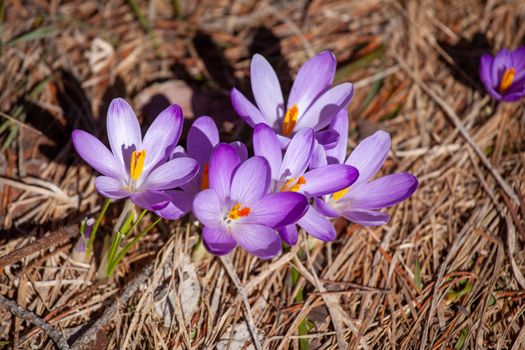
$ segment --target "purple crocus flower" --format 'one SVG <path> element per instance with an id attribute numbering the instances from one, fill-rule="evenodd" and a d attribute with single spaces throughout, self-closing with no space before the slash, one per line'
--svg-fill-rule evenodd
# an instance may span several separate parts
<path id="1" fill-rule="evenodd" d="M 219 144 L 214 148 L 209 164 L 209 188 L 198 193 L 193 202 L 193 213 L 204 226 L 202 235 L 204 246 L 214 255 L 225 255 L 235 248 L 237 244 L 241 245 L 245 250 L 262 259 L 269 259 L 279 254 L 281 250 L 281 241 L 275 229 L 297 221 L 305 212 L 308 205 L 307 199 L 302 194 L 291 192 L 274 193 L 268 194 L 271 179 L 269 163 L 263 157 L 255 156 L 241 163 L 239 155 L 231 145 L 225 144 Z"/>
<path id="2" fill-rule="evenodd" d="M 508 102 L 516 101 L 525 96 L 525 46 L 512 51 L 503 49 L 494 56 L 487 54 L 482 55 L 480 62 L 480 76 L 487 92 L 495 99 Z"/>
<path id="3" fill-rule="evenodd" d="M 141 208 L 152 211 L 163 218 L 176 219 L 191 210 L 191 198 L 181 190 L 172 190 L 185 184 L 195 177 L 198 171 L 198 162 L 188 157 L 180 157 L 170 160 L 169 156 L 170 150 L 174 148 L 181 134 L 183 119 L 181 108 L 176 105 L 172 105 L 163 111 L 153 122 L 143 138 L 138 120 L 132 109 L 125 100 L 119 98 L 113 100 L 110 105 L 107 117 L 107 131 L 111 151 L 99 140 L 91 134 L 81 130 L 74 130 L 72 136 L 73 145 L 80 156 L 90 165 L 103 175 L 95 178 L 95 186 L 98 192 L 107 198 L 112 199 L 128 198 Z"/>
<path id="4" fill-rule="evenodd" d="M 342 216 L 353 222 L 368 226 L 377 226 L 387 223 L 390 219 L 389 215 L 377 210 L 397 204 L 411 196 L 416 190 L 418 186 L 418 179 L 410 173 L 397 173 L 371 180 L 381 167 L 387 158 L 391 143 L 389 134 L 383 131 L 379 131 L 361 141 L 346 160 L 345 164 L 352 165 L 359 170 L 359 177 L 353 185 L 330 196 L 325 196 L 323 200 L 316 198 L 315 203 L 318 210 L 324 215 L 331 217 Z M 347 140 L 342 136 L 337 146 L 327 151 L 328 162 L 334 164 L 340 164 L 344 162 Z M 338 114 L 332 123 L 331 128 L 335 130 L 341 135 L 348 135 L 348 117 L 346 111 Z"/>
<path id="5" fill-rule="evenodd" d="M 277 136 L 272 128 L 264 124 L 260 124 L 254 129 L 253 142 L 255 154 L 266 158 L 270 166 L 272 182 L 269 192 L 294 192 L 301 193 L 309 198 L 331 194 L 348 187 L 358 178 L 358 172 L 355 167 L 342 164 L 333 164 L 306 171 L 312 157 L 314 145 L 314 131 L 310 128 L 303 129 L 297 132 L 290 142 L 283 159 Z M 304 216 L 298 220 L 297 224 L 312 236 L 323 241 L 331 241 L 335 239 L 336 235 L 335 229 L 329 220 L 310 205 Z M 280 236 L 288 245 L 297 244 L 298 234 L 295 222 L 279 229 Z"/>
<path id="6" fill-rule="evenodd" d="M 286 106 L 283 98 L 283 94 L 275 71 L 264 57 L 258 54 L 253 56 L 251 64 L 251 87 L 257 106 L 252 103 L 241 93 L 237 89 L 233 88 L 230 95 L 233 107 L 238 115 L 242 118 L 253 128 L 258 124 L 263 123 L 273 128 L 278 135 L 282 148 L 286 148 L 292 136 L 298 131 L 304 128 L 312 128 L 316 133 L 316 138 L 327 148 L 334 145 L 339 136 L 331 131 L 319 131 L 328 126 L 337 112 L 347 107 L 353 95 L 353 84 L 345 83 L 330 88 L 334 78 L 336 67 L 336 59 L 330 51 L 324 51 L 307 61 L 300 69 L 294 82 Z"/>

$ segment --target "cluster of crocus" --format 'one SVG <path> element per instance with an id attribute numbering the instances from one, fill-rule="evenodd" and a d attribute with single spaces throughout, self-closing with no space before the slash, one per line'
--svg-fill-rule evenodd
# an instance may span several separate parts
<path id="1" fill-rule="evenodd" d="M 107 130 L 111 151 L 92 135 L 80 130 L 73 131 L 73 143 L 80 156 L 101 174 L 95 181 L 96 189 L 104 196 L 112 200 L 127 198 L 138 206 L 163 218 L 174 220 L 192 211 L 202 225 L 202 240 L 208 251 L 216 255 L 226 255 L 238 245 L 261 259 L 269 259 L 281 253 L 282 242 L 292 245 L 298 242 L 298 227 L 319 240 L 332 241 L 337 237 L 331 219 L 340 216 L 364 225 L 380 225 L 389 221 L 389 216 L 379 210 L 400 202 L 412 195 L 418 186 L 417 178 L 407 173 L 394 174 L 373 180 L 388 155 L 390 144 L 389 134 L 380 131 L 362 141 L 345 161 L 348 133 L 348 117 L 346 109 L 353 95 L 353 85 L 348 83 L 332 87 L 336 64 L 335 56 L 328 52 L 323 52 L 306 62 L 299 71 L 285 106 L 277 75 L 267 61 L 260 55 L 255 55 L 251 64 L 252 87 L 257 107 L 235 89 L 230 93 L 234 109 L 253 129 L 253 156 L 249 157 L 248 148 L 242 142 L 220 143 L 218 128 L 211 117 L 204 116 L 195 120 L 188 131 L 186 149 L 177 144 L 182 130 L 182 110 L 175 105 L 169 107 L 158 116 L 142 139 L 139 123 L 130 106 L 122 98 L 111 102 L 107 118 Z"/>
<path id="2" fill-rule="evenodd" d="M 495 99 L 507 102 L 512 102 L 520 99 L 525 96 L 525 46 L 512 51 L 503 49 L 494 56 L 487 54 L 482 55 L 480 62 L 480 76 L 487 92 Z"/>

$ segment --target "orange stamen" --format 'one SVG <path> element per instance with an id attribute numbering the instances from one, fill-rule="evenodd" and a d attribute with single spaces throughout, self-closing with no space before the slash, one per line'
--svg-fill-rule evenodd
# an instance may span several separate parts
<path id="1" fill-rule="evenodd" d="M 282 133 L 285 137 L 291 134 L 296 124 L 299 112 L 297 104 L 294 104 L 286 113 L 283 121 L 282 128 Z"/>
<path id="2" fill-rule="evenodd" d="M 302 185 L 306 184 L 306 180 L 304 176 L 300 176 L 297 180 L 297 182 L 295 178 L 292 178 L 286 181 L 280 189 L 279 192 L 298 192 L 300 189 Z"/>
<path id="3" fill-rule="evenodd" d="M 130 175 L 132 179 L 132 180 L 136 181 L 140 176 L 143 170 L 146 153 L 144 149 L 138 152 L 135 149 L 132 153 L 131 157 L 130 166 Z"/>
<path id="4" fill-rule="evenodd" d="M 500 83 L 499 90 L 502 93 L 506 92 L 509 89 L 513 82 L 516 74 L 516 72 L 515 68 L 511 67 L 507 69 L 504 73 Z"/>
<path id="5" fill-rule="evenodd" d="M 333 193 L 332 197 L 336 202 L 338 201 L 349 191 L 350 187 L 348 187 L 346 188 L 341 190 L 334 193 Z"/>
<path id="6" fill-rule="evenodd" d="M 204 190 L 209 188 L 209 168 L 208 163 L 206 163 L 203 168 L 203 172 L 201 176 L 201 190 Z"/>
<path id="7" fill-rule="evenodd" d="M 236 220 L 241 217 L 246 217 L 250 214 L 251 210 L 251 208 L 247 207 L 241 207 L 241 203 L 237 203 L 230 211 L 228 215 L 228 219 Z"/>

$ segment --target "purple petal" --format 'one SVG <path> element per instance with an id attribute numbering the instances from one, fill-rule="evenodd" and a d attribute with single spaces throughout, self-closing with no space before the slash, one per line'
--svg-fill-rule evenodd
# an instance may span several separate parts
<path id="1" fill-rule="evenodd" d="M 192 207 L 193 198 L 193 194 L 185 191 L 177 190 L 171 190 L 163 192 L 169 197 L 169 202 L 165 208 L 155 211 L 155 214 L 165 219 L 172 220 L 178 219 L 186 214 L 191 211 Z"/>
<path id="2" fill-rule="evenodd" d="M 105 197 L 111 199 L 119 199 L 130 196 L 129 192 L 124 190 L 121 182 L 115 178 L 104 176 L 100 176 L 95 179 L 95 187 L 99 193 L 100 193 Z"/>
<path id="3" fill-rule="evenodd" d="M 137 194 L 134 194 L 130 197 L 131 201 L 140 207 L 144 209 L 152 211 L 156 211 L 160 210 L 164 208 L 169 204 L 170 200 L 169 196 L 163 192 L 159 191 L 145 191 Z"/>
<path id="4" fill-rule="evenodd" d="M 238 115 L 248 124 L 253 128 L 258 124 L 263 123 L 267 124 L 269 123 L 265 117 L 257 107 L 253 104 L 240 92 L 237 89 L 233 88 L 230 93 L 230 97 L 232 104 L 233 108 Z"/>
<path id="5" fill-rule="evenodd" d="M 314 197 L 314 199 L 315 209 L 320 213 L 325 216 L 333 218 L 340 216 L 339 211 L 335 209 L 322 199 L 317 197 Z"/>
<path id="6" fill-rule="evenodd" d="M 320 131 L 315 133 L 315 137 L 318 143 L 320 144 L 327 150 L 334 148 L 338 143 L 339 139 L 339 133 L 333 130 L 327 129 L 329 130 Z M 342 111 L 345 112 L 347 111 Z"/>
<path id="7" fill-rule="evenodd" d="M 385 176 L 363 185 L 355 189 L 350 189 L 344 199 L 350 203 L 352 208 L 363 209 L 372 209 L 372 210 L 384 208 L 394 205 L 410 197 L 416 190 L 418 186 L 418 181 L 416 177 L 408 173 L 398 173 Z"/>
<path id="8" fill-rule="evenodd" d="M 278 78 L 274 70 L 266 59 L 262 56 L 258 54 L 255 54 L 252 59 L 251 66 L 251 83 L 253 94 L 259 109 L 266 118 L 268 124 L 273 126 L 280 116 L 284 116 L 284 105 L 282 93 Z"/>
<path id="9" fill-rule="evenodd" d="M 272 258 L 281 253 L 281 241 L 275 230 L 275 229 L 267 226 L 255 224 L 237 224 L 232 226 L 232 236 L 237 242 L 241 246 L 250 253 L 264 260 Z"/>
<path id="10" fill-rule="evenodd" d="M 277 137 L 278 137 L 281 148 L 282 150 L 287 149 L 288 146 L 291 141 L 291 138 L 284 136 L 278 134 Z"/>
<path id="11" fill-rule="evenodd" d="M 141 187 L 142 189 L 155 190 L 162 190 L 173 189 L 187 183 L 195 177 L 199 169 L 197 161 L 188 157 L 183 157 L 181 158 L 176 158 L 165 163 L 154 169 L 147 177 Z"/>
<path id="12" fill-rule="evenodd" d="M 323 241 L 328 242 L 332 241 L 336 238 L 336 234 L 335 229 L 332 223 L 324 216 L 315 210 L 313 207 L 309 206 L 309 208 L 305 215 L 298 221 L 299 226 L 301 226 L 307 233 L 316 238 Z"/>
<path id="13" fill-rule="evenodd" d="M 221 226 L 222 221 L 221 220 L 224 211 L 222 202 L 220 198 L 216 192 L 212 189 L 207 189 L 202 191 L 197 194 L 193 201 L 193 213 L 198 220 L 205 226 L 213 228 Z"/>
<path id="14" fill-rule="evenodd" d="M 146 152 L 143 172 L 147 174 L 152 169 L 161 161 L 164 161 L 168 159 L 170 155 L 168 149 L 177 144 L 182 130 L 183 120 L 182 110 L 179 106 L 174 104 L 167 108 L 157 116 L 147 131 L 143 140 L 143 148 Z"/>
<path id="15" fill-rule="evenodd" d="M 349 209 L 342 212 L 342 216 L 348 220 L 354 223 L 360 224 L 366 226 L 378 226 L 386 224 L 390 220 L 390 216 L 388 214 L 376 211 L 369 210 Z"/>
<path id="16" fill-rule="evenodd" d="M 353 184 L 359 176 L 357 169 L 351 166 L 336 164 L 332 164 L 324 167 L 311 170 L 304 174 L 306 182 L 301 188 L 302 191 L 309 196 L 320 196 L 333 193 L 346 188 Z"/>
<path id="17" fill-rule="evenodd" d="M 309 167 L 311 169 L 315 169 L 323 167 L 327 165 L 328 164 L 327 159 L 325 148 L 320 144 L 316 141 L 315 142 L 314 147 L 313 149 Z"/>
<path id="18" fill-rule="evenodd" d="M 313 130 L 309 128 L 306 128 L 299 131 L 292 139 L 285 153 L 279 173 L 279 180 L 283 180 L 285 178 L 292 177 L 296 178 L 304 173 L 309 164 L 314 143 L 314 134 Z"/>
<path id="19" fill-rule="evenodd" d="M 175 146 L 173 146 L 173 145 L 169 147 L 167 151 L 169 161 L 176 158 L 187 157 L 186 151 L 185 151 L 183 147 L 179 145 Z"/>
<path id="20" fill-rule="evenodd" d="M 274 130 L 265 124 L 258 124 L 254 130 L 253 135 L 253 146 L 255 155 L 264 157 L 268 161 L 271 171 L 271 176 L 275 181 L 279 176 L 279 172 L 282 162 L 282 153 L 278 138 Z"/>
<path id="21" fill-rule="evenodd" d="M 500 83 L 497 81 L 492 81 L 492 68 L 494 60 L 494 57 L 489 54 L 485 54 L 481 56 L 480 63 L 480 78 L 487 92 L 494 98 L 500 100 L 501 96 L 498 91 L 495 90 L 494 86 L 496 86 Z"/>
<path id="22" fill-rule="evenodd" d="M 355 185 L 361 184 L 366 182 L 374 176 L 379 170 L 387 158 L 391 143 L 389 134 L 383 131 L 377 131 L 377 132 L 361 141 L 350 155 L 346 161 L 346 164 L 351 165 L 357 168 L 360 176 L 356 182 Z"/>
<path id="23" fill-rule="evenodd" d="M 129 166 L 132 152 L 135 150 L 139 151 L 143 149 L 140 125 L 136 116 L 129 104 L 123 98 L 116 98 L 110 104 L 107 116 L 107 129 L 108 137 L 112 152 L 119 163 L 125 170 L 129 179 Z"/>
<path id="24" fill-rule="evenodd" d="M 237 153 L 239 157 L 241 162 L 243 162 L 247 160 L 248 156 L 248 152 L 247 148 L 245 144 L 239 141 L 235 141 L 230 143 L 230 145 L 234 148 Z"/>
<path id="25" fill-rule="evenodd" d="M 346 109 L 352 98 L 354 90 L 352 83 L 343 83 L 328 90 L 320 96 L 304 114 L 299 116 L 297 123 L 294 129 L 299 130 L 308 127 L 312 128 L 317 131 L 322 129 L 330 124 L 332 120 L 341 110 Z"/>
<path id="26" fill-rule="evenodd" d="M 293 84 L 288 101 L 288 109 L 297 104 L 300 111 L 306 111 L 315 99 L 330 86 L 334 78 L 336 67 L 336 58 L 330 51 L 324 51 L 307 61 L 300 69 Z"/>
<path id="27" fill-rule="evenodd" d="M 245 204 L 251 208 L 251 212 L 244 222 L 249 223 L 261 224 L 272 227 L 277 228 L 297 222 L 304 214 L 308 206 L 308 202 L 305 196 L 301 194 L 292 192 L 281 192 L 267 195 L 253 202 Z"/>
<path id="28" fill-rule="evenodd" d="M 291 246 L 296 244 L 298 240 L 298 233 L 297 228 L 295 224 L 291 224 L 293 225 L 288 225 L 278 229 L 279 236 L 280 236 L 283 241 L 287 244 Z"/>
<path id="29" fill-rule="evenodd" d="M 512 66 L 516 69 L 517 73 L 518 71 L 520 72 L 524 70 L 525 68 L 525 46 L 523 46 L 512 51 L 511 56 L 512 62 Z"/>
<path id="30" fill-rule="evenodd" d="M 327 160 L 329 164 L 340 164 L 344 163 L 346 155 L 346 151 L 348 140 L 348 114 L 346 110 L 342 110 L 335 116 L 330 125 L 329 129 L 334 131 L 338 133 L 339 137 L 337 144 L 332 148 L 326 150 Z"/>
<path id="31" fill-rule="evenodd" d="M 188 132 L 187 141 L 187 145 L 188 155 L 198 161 L 199 165 L 201 167 L 200 174 L 205 164 L 209 162 L 210 157 L 214 147 L 219 143 L 219 133 L 216 125 L 213 119 L 208 116 L 202 116 L 194 121 Z"/>
<path id="32" fill-rule="evenodd" d="M 501 49 L 496 55 L 492 64 L 491 73 L 491 79 L 494 85 L 492 87 L 497 88 L 505 71 L 512 66 L 512 57 L 510 51 L 506 49 Z"/>
<path id="33" fill-rule="evenodd" d="M 104 175 L 115 178 L 124 178 L 122 169 L 119 166 L 114 156 L 107 147 L 102 144 L 97 138 L 88 133 L 81 130 L 74 130 L 72 134 L 72 142 L 77 152 L 83 160 L 96 170 Z"/>
<path id="34" fill-rule="evenodd" d="M 209 165 L 209 187 L 215 189 L 220 198 L 225 199 L 230 196 L 230 189 L 233 173 L 240 163 L 239 156 L 233 147 L 227 144 L 218 144 L 213 151 Z"/>
<path id="35" fill-rule="evenodd" d="M 270 169 L 267 161 L 263 157 L 255 156 L 241 164 L 235 172 L 232 180 L 230 193 L 232 200 L 238 203 L 246 203 L 260 198 L 267 193 L 271 178 L 270 177 Z"/>
<path id="36" fill-rule="evenodd" d="M 237 245 L 236 241 L 232 238 L 230 234 L 222 228 L 219 227 L 215 228 L 203 227 L 202 237 L 204 245 L 209 252 L 214 255 L 219 256 L 225 255 L 232 251 Z"/>

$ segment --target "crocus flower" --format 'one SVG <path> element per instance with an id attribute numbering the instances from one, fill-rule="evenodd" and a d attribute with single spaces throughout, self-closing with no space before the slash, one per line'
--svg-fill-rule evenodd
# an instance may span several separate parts
<path id="1" fill-rule="evenodd" d="M 271 127 L 260 123 L 255 129 L 253 139 L 254 150 L 255 154 L 266 158 L 270 166 L 272 182 L 270 192 L 280 193 L 287 192 L 295 192 L 303 194 L 309 198 L 331 194 L 348 187 L 358 178 L 358 172 L 355 167 L 342 164 L 327 165 L 310 171 L 306 171 L 312 157 L 314 144 L 314 131 L 310 128 L 303 129 L 297 132 L 290 142 L 283 159 L 277 136 Z M 323 241 L 331 241 L 335 239 L 336 235 L 335 229 L 329 220 L 310 205 L 304 216 L 298 220 L 297 224 L 309 234 Z M 280 236 L 289 245 L 297 244 L 298 234 L 296 224 L 292 223 L 279 229 Z"/>
<path id="2" fill-rule="evenodd" d="M 169 219 L 175 219 L 187 213 L 191 208 L 191 200 L 182 190 L 172 190 L 187 183 L 198 173 L 198 162 L 188 157 L 179 157 L 169 161 L 169 152 L 178 141 L 181 133 L 183 120 L 181 108 L 176 105 L 172 105 L 163 111 L 153 122 L 143 138 L 138 120 L 132 109 L 125 100 L 119 98 L 112 101 L 109 108 L 107 118 L 107 131 L 111 151 L 99 140 L 91 134 L 81 130 L 74 130 L 72 136 L 73 145 L 80 156 L 90 165 L 103 175 L 95 178 L 95 187 L 105 198 L 116 199 L 128 198 L 141 208 L 155 212 L 159 216 Z"/>
<path id="3" fill-rule="evenodd" d="M 338 135 L 330 131 L 320 131 L 328 126 L 335 115 L 342 109 L 346 109 L 353 95 L 353 84 L 345 83 L 330 88 L 334 78 L 336 67 L 336 60 L 332 52 L 324 51 L 309 60 L 301 67 L 293 84 L 287 103 L 285 105 L 279 81 L 274 70 L 265 58 L 258 54 L 253 56 L 251 64 L 251 87 L 257 106 L 252 103 L 241 93 L 237 89 L 233 88 L 230 95 L 233 107 L 238 115 L 242 118 L 253 128 L 258 124 L 263 123 L 273 128 L 278 134 L 282 149 L 286 147 L 295 133 L 304 128 L 312 128 L 316 133 L 316 137 L 326 148 L 335 145 Z"/>
<path id="4" fill-rule="evenodd" d="M 214 148 L 209 164 L 209 188 L 198 193 L 193 202 L 193 213 L 204 226 L 202 234 L 203 242 L 208 251 L 216 255 L 223 255 L 229 253 L 238 244 L 252 254 L 262 259 L 269 259 L 279 254 L 281 250 L 281 241 L 275 229 L 297 221 L 304 213 L 308 204 L 307 199 L 301 194 L 292 192 L 268 193 L 271 180 L 269 163 L 263 157 L 255 156 L 241 163 L 241 159 L 233 147 L 227 144 L 219 144 Z"/>
<path id="5" fill-rule="evenodd" d="M 410 173 L 396 173 L 372 180 L 387 158 L 391 143 L 389 134 L 383 131 L 379 131 L 361 141 L 344 162 L 347 139 L 342 137 L 336 147 L 326 151 L 329 163 L 336 164 L 344 163 L 356 167 L 359 171 L 359 177 L 353 185 L 329 196 L 325 196 L 324 200 L 316 198 L 315 203 L 320 213 L 329 217 L 335 217 L 342 216 L 353 222 L 368 226 L 375 226 L 387 223 L 390 219 L 389 215 L 378 210 L 397 204 L 411 196 L 416 190 L 418 186 L 418 179 Z M 331 128 L 335 130 L 341 135 L 347 135 L 348 129 L 348 117 L 346 111 L 338 114 L 332 123 Z"/>
<path id="6" fill-rule="evenodd" d="M 525 46 L 512 51 L 503 49 L 494 56 L 485 53 L 481 58 L 480 63 L 480 76 L 487 92 L 495 99 L 508 102 L 516 101 L 525 96 Z"/>

